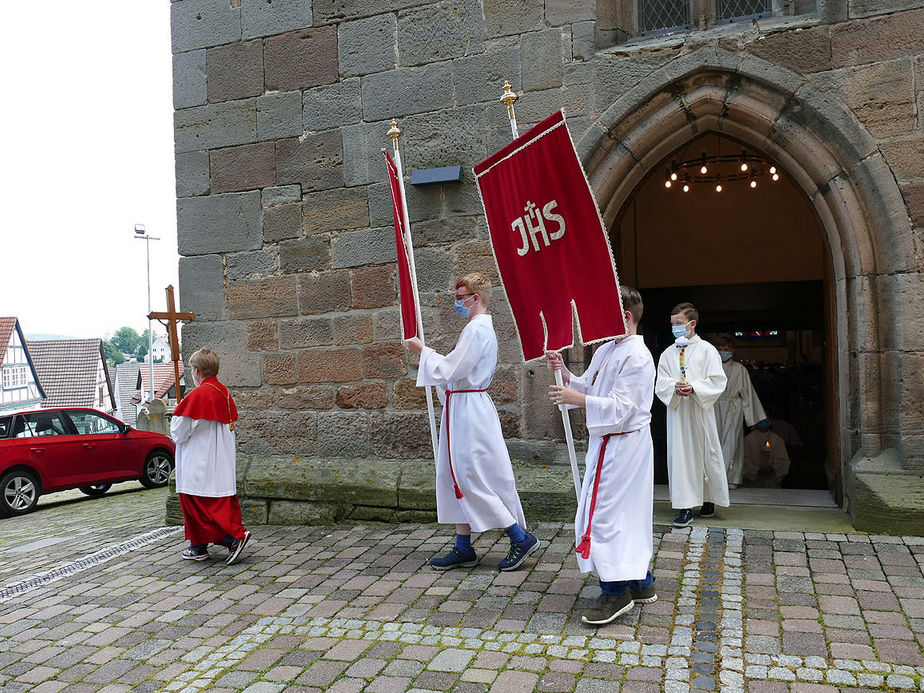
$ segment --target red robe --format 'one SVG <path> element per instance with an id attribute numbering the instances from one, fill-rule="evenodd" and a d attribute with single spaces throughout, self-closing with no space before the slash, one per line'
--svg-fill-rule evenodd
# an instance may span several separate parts
<path id="1" fill-rule="evenodd" d="M 186 537 L 192 545 L 204 545 L 210 543 L 225 543 L 229 536 L 235 539 L 242 539 L 245 533 L 239 501 L 236 495 L 221 497 L 209 497 L 178 493 L 180 504 L 184 516 Z M 229 425 L 233 432 L 233 423 L 239 417 L 229 390 L 213 376 L 205 379 L 186 396 L 174 411 L 174 416 L 182 416 L 192 419 L 214 421 Z"/>

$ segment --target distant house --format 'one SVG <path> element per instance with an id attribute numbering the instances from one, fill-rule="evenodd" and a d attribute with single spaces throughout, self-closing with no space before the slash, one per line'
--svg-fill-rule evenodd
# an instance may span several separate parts
<path id="1" fill-rule="evenodd" d="M 43 407 L 90 407 L 109 413 L 116 411 L 116 404 L 102 340 L 98 338 L 86 339 L 61 339 L 30 341 L 28 347 L 33 359 L 37 375 L 46 395 Z"/>
<path id="2" fill-rule="evenodd" d="M 160 338 L 154 339 L 150 355 L 146 355 L 145 362 L 148 362 L 152 356 L 155 363 L 159 361 L 166 363 L 171 360 L 171 352 L 169 344 Z"/>
<path id="3" fill-rule="evenodd" d="M 176 383 L 173 362 L 162 364 L 154 364 L 153 368 L 154 372 L 155 391 L 154 395 L 155 399 L 165 399 L 170 407 L 176 404 Z M 150 367 L 147 363 L 140 366 L 136 380 L 135 393 L 132 398 L 132 403 L 139 408 L 147 406 L 150 399 Z M 184 363 L 179 361 L 180 387 L 184 387 Z"/>
<path id="4" fill-rule="evenodd" d="M 17 318 L 13 317 L 0 317 L 0 392 L 0 413 L 8 413 L 41 407 L 46 395 L 37 376 L 36 370 Z"/>
<path id="5" fill-rule="evenodd" d="M 136 426 L 138 409 L 131 399 L 137 394 L 139 389 L 137 386 L 138 374 L 141 364 L 134 362 L 128 362 L 115 365 L 114 383 L 116 406 L 115 416 L 131 426 Z"/>

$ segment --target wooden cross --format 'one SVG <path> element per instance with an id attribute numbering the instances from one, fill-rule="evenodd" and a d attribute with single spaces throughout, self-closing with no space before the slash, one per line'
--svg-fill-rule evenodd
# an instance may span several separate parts
<path id="1" fill-rule="evenodd" d="M 182 400 L 182 394 L 179 382 L 179 364 L 180 356 L 177 327 L 178 321 L 193 321 L 197 318 L 193 312 L 177 312 L 174 297 L 174 287 L 170 285 L 166 288 L 167 312 L 152 312 L 148 315 L 148 319 L 157 320 L 167 327 L 175 376 L 175 383 L 178 405 Z M 152 397 L 153 401 L 154 383 L 151 383 Z M 149 358 L 153 359 L 153 354 L 149 354 Z"/>

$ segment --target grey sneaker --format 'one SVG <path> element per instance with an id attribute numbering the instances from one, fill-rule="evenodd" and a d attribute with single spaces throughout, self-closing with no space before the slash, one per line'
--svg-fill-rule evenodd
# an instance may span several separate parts
<path id="1" fill-rule="evenodd" d="M 628 588 L 623 594 L 617 596 L 601 594 L 596 601 L 595 605 L 585 614 L 581 618 L 584 623 L 591 625 L 604 625 L 613 621 L 621 615 L 631 610 L 634 605 L 634 601 Z"/>

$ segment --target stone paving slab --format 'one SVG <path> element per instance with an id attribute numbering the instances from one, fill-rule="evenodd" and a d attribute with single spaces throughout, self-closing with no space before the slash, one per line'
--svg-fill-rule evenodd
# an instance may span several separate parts
<path id="1" fill-rule="evenodd" d="M 40 498 L 36 511 L 20 517 L 0 518 L 0 588 L 30 574 L 56 567 L 74 557 L 89 554 L 103 546 L 117 543 L 163 524 L 163 509 L 167 495 L 167 488 L 145 489 L 136 481 L 114 484 L 108 493 L 100 497 L 90 497 L 77 490 L 49 494 Z"/>
<path id="2" fill-rule="evenodd" d="M 255 540 L 241 563 L 229 567 L 217 558 L 203 563 L 181 560 L 181 534 L 153 542 L 0 603 L 0 691 L 434 691 L 783 691 L 924 690 L 924 538 L 829 533 L 777 532 L 696 526 L 679 531 L 659 525 L 655 536 L 658 601 L 633 610 L 610 625 L 594 630 L 579 621 L 597 593 L 596 583 L 576 571 L 571 525 L 541 522 L 533 529 L 546 545 L 519 572 L 497 572 L 507 541 L 498 531 L 478 535 L 474 546 L 484 557 L 477 568 L 438 573 L 425 568 L 427 558 L 446 549 L 449 532 L 438 525 L 255 527 Z M 105 512 L 94 503 L 71 504 L 64 519 L 52 508 L 0 525 L 0 551 L 38 540 L 43 522 L 59 533 L 77 533 L 98 523 L 80 542 L 52 544 L 17 555 L 24 573 L 46 569 L 50 560 L 75 561 L 80 550 L 98 550 L 108 524 L 111 545 L 123 539 L 124 513 L 136 512 L 136 534 L 156 530 L 164 496 L 146 492 L 110 498 Z"/>

